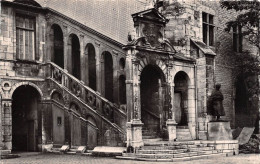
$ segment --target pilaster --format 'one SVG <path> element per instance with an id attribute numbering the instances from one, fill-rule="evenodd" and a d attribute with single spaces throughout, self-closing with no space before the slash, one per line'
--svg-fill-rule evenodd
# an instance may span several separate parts
<path id="1" fill-rule="evenodd" d="M 2 99 L 2 102 L 1 107 L 2 105 L 1 112 L 1 119 L 2 121 L 1 134 L 0 136 L 2 136 L 2 143 L 5 150 L 11 150 L 12 148 L 12 100 L 10 99 Z"/>

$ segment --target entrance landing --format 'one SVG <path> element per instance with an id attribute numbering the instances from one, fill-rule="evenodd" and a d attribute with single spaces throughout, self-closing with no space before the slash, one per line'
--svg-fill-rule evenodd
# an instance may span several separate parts
<path id="1" fill-rule="evenodd" d="M 205 159 L 215 157 L 222 157 L 233 155 L 238 155 L 238 140 L 226 140 L 218 141 L 198 140 L 192 141 L 180 141 L 174 142 L 166 141 L 146 142 L 144 143 L 144 147 L 135 150 L 135 153 L 125 153 L 121 156 L 116 156 L 117 159 L 139 160 L 143 161 L 166 162 L 183 161 L 199 159 Z"/>

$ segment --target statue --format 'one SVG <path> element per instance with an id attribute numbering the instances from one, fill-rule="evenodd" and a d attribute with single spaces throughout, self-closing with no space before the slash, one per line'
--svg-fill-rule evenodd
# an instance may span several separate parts
<path id="1" fill-rule="evenodd" d="M 208 107 L 207 111 L 209 115 L 217 116 L 217 121 L 220 121 L 220 116 L 224 116 L 225 114 L 224 108 L 223 106 L 223 102 L 224 98 L 223 95 L 220 90 L 221 85 L 220 84 L 216 84 L 215 89 L 212 93 L 208 100 Z"/>

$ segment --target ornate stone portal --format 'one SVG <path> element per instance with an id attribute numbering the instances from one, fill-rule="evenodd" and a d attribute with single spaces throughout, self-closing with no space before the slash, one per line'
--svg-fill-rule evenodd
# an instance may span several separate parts
<path id="1" fill-rule="evenodd" d="M 191 105 L 187 105 L 188 115 L 187 125 L 190 130 L 191 135 L 195 140 L 195 105 L 194 107 L 195 101 L 194 72 L 194 60 L 186 57 L 181 53 L 181 58 L 177 55 L 175 50 L 164 36 L 164 28 L 168 20 L 155 9 L 149 9 L 132 15 L 136 32 L 135 37 L 131 36 L 128 36 L 129 43 L 123 48 L 127 51 L 126 57 L 126 73 L 127 97 L 127 122 L 127 146 L 138 147 L 143 146 L 143 135 L 150 135 L 156 137 L 164 137 L 160 134 L 164 133 L 166 125 L 167 127 L 169 140 L 175 140 L 177 136 L 176 133 L 176 126 L 174 104 L 174 76 L 177 72 L 181 72 L 187 76 L 189 86 L 187 86 L 185 91 L 187 94 L 185 101 Z M 179 66 L 185 62 L 186 67 Z"/>

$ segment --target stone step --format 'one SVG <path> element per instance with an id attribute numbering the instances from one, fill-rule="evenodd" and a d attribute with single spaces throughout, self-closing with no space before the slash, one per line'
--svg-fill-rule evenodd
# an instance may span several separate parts
<path id="1" fill-rule="evenodd" d="M 137 150 L 137 153 L 140 154 L 172 154 L 183 153 L 188 151 L 188 149 L 179 149 L 173 150 L 164 149 L 160 150 Z"/>
<path id="2" fill-rule="evenodd" d="M 176 146 L 144 146 L 143 149 L 146 150 L 171 150 L 182 149 L 197 148 L 202 146 L 192 145 L 178 145 Z"/>
<path id="3" fill-rule="evenodd" d="M 144 161 L 157 162 L 177 162 L 188 161 L 202 159 L 217 158 L 221 157 L 225 157 L 228 155 L 225 153 L 217 153 L 219 154 L 215 154 L 201 155 L 188 157 L 178 158 L 161 159 L 153 158 L 139 158 L 135 156 L 116 156 L 117 159 L 134 160 Z"/>
<path id="4" fill-rule="evenodd" d="M 144 143 L 144 146 L 174 146 L 179 145 L 177 146 L 182 145 L 204 145 L 202 144 L 207 145 L 207 143 L 202 143 L 199 141 L 175 141 L 171 142 L 167 141 L 159 141 L 155 142 L 150 142 Z"/>
<path id="5" fill-rule="evenodd" d="M 176 132 L 177 140 L 182 141 L 188 140 L 192 140 L 192 139 L 189 129 L 177 129 Z"/>
<path id="6" fill-rule="evenodd" d="M 201 151 L 191 152 L 177 153 L 169 154 L 163 153 L 159 154 L 161 153 L 153 154 L 142 154 L 142 153 L 140 154 L 138 153 L 134 155 L 135 157 L 140 158 L 159 159 L 164 159 L 179 158 L 195 156 L 203 155 L 216 154 L 219 152 L 216 150 L 210 150 L 208 151 Z M 129 155 L 122 155 L 124 156 L 128 156 Z M 130 156 L 133 156 L 132 153 Z"/>
<path id="7" fill-rule="evenodd" d="M 168 154 L 174 154 L 181 153 L 189 151 L 191 152 L 200 151 L 207 151 L 214 150 L 214 147 L 197 147 L 195 148 L 178 149 L 174 149 L 176 150 L 170 149 L 162 149 L 158 150 L 150 149 L 152 150 L 147 149 L 141 150 L 137 150 L 137 153 L 144 154 L 159 154 L 163 153 Z"/>
<path id="8" fill-rule="evenodd" d="M 66 154 L 72 155 L 76 155 L 77 154 L 76 151 L 67 151 Z"/>
<path id="9" fill-rule="evenodd" d="M 143 137 L 143 140 L 144 144 L 148 143 L 152 143 L 160 141 L 162 141 L 162 138 L 156 138 L 144 139 Z"/>
<path id="10" fill-rule="evenodd" d="M 143 134 L 142 138 L 145 139 L 152 139 L 157 138 L 157 136 L 153 136 L 149 135 L 145 136 Z"/>

